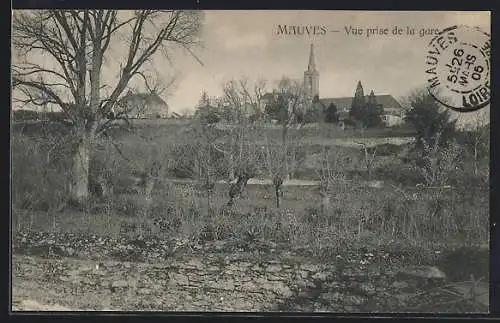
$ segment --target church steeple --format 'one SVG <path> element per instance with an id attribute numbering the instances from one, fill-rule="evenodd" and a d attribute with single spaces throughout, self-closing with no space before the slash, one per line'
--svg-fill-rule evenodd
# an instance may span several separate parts
<path id="1" fill-rule="evenodd" d="M 311 44 L 310 49 L 309 61 L 308 68 L 304 73 L 304 83 L 306 95 L 310 100 L 319 94 L 319 74 L 316 69 L 313 44 Z"/>
<path id="2" fill-rule="evenodd" d="M 314 71 L 316 67 L 315 65 L 314 52 L 314 47 L 312 43 L 310 46 L 310 52 L 308 68 L 309 71 Z"/>

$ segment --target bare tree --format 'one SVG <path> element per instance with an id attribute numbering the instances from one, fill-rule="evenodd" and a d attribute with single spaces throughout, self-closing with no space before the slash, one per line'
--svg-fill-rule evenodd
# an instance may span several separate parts
<path id="1" fill-rule="evenodd" d="M 343 156 L 338 152 L 332 152 L 324 146 L 323 146 L 319 161 L 316 170 L 317 174 L 319 178 L 320 182 L 319 188 L 322 199 L 322 204 L 323 212 L 327 214 L 330 208 L 330 198 L 329 193 L 331 190 L 334 183 L 345 180 L 345 175 L 343 171 Z"/>
<path id="2" fill-rule="evenodd" d="M 217 179 L 217 161 L 215 160 L 216 146 L 216 142 L 220 136 L 219 133 L 213 124 L 208 124 L 204 123 L 200 120 L 194 120 L 190 127 L 191 135 L 189 141 L 192 144 L 184 148 L 184 155 L 183 162 L 188 163 L 191 159 L 193 163 L 191 170 L 193 176 L 198 182 L 200 188 L 205 193 L 206 201 L 207 213 L 210 214 L 212 206 L 212 198 Z"/>
<path id="3" fill-rule="evenodd" d="M 261 166 L 262 154 L 255 142 L 256 142 L 255 138 L 259 135 L 254 132 L 249 132 L 248 125 L 235 128 L 229 135 L 229 141 L 228 150 L 216 147 L 217 150 L 224 153 L 228 161 L 228 165 L 230 170 L 229 177 L 231 181 L 229 192 L 229 200 L 227 204 L 228 206 L 232 206 L 235 200 L 241 196 L 249 180 L 257 176 L 260 172 Z"/>
<path id="4" fill-rule="evenodd" d="M 477 176 L 479 172 L 479 163 L 481 152 L 485 148 L 489 147 L 489 123 L 488 123 L 485 115 L 480 113 L 483 111 L 478 111 L 476 116 L 475 116 L 472 124 L 472 128 L 468 132 L 468 142 L 470 147 L 472 151 L 473 171 L 474 176 Z"/>
<path id="5" fill-rule="evenodd" d="M 279 208 L 280 206 L 280 199 L 283 195 L 282 188 L 286 175 L 285 163 L 284 165 L 283 161 L 286 157 L 284 147 L 280 145 L 271 145 L 268 138 L 266 133 L 265 138 L 265 142 L 266 156 L 265 163 L 269 176 L 272 181 L 275 193 L 276 207 Z"/>
<path id="6" fill-rule="evenodd" d="M 421 165 L 417 166 L 425 181 L 428 186 L 441 185 L 446 185 L 450 175 L 456 168 L 460 154 L 460 149 L 455 141 L 451 141 L 450 143 L 444 144 L 441 139 L 441 130 L 430 140 L 430 144 L 422 137 L 423 155 Z"/>
<path id="7" fill-rule="evenodd" d="M 72 130 L 72 142 L 74 147 L 72 167 L 72 177 L 69 187 L 70 197 L 79 203 L 87 200 L 89 192 L 89 160 L 95 140 L 111 127 L 116 127 L 120 119 L 127 121 L 126 112 L 117 110 L 120 97 L 132 78 L 138 76 L 143 76 L 147 66 L 158 53 L 168 58 L 170 46 L 177 45 L 192 53 L 192 48 L 200 43 L 199 36 L 201 28 L 202 16 L 201 12 L 169 10 L 144 10 L 128 11 L 106 10 L 39 10 L 35 11 L 13 11 L 13 25 L 12 44 L 19 56 L 14 59 L 12 70 L 12 82 L 15 95 L 23 95 L 26 102 L 49 103 L 56 105 L 64 112 L 68 124 Z M 121 61 L 117 81 L 110 91 L 110 95 L 104 95 L 104 87 L 108 85 L 103 81 L 102 74 L 103 63 L 112 59 Z M 118 58 L 110 58 L 112 45 L 125 46 L 124 55 Z M 115 119 L 111 120 L 106 117 L 114 108 L 116 112 Z M 42 63 L 36 63 L 39 56 L 45 57 Z"/>
<path id="8" fill-rule="evenodd" d="M 292 80 L 284 76 L 278 83 L 275 92 L 275 98 L 270 105 L 271 109 L 277 116 L 282 127 L 282 131 L 283 161 L 285 169 L 284 174 L 283 174 L 287 180 L 290 176 L 288 156 L 288 130 L 292 124 L 297 124 L 297 116 L 303 112 L 307 104 L 307 99 L 304 87 L 302 83 L 298 81 Z"/>
<path id="9" fill-rule="evenodd" d="M 153 204 L 153 190 L 160 177 L 160 172 L 162 169 L 162 165 L 157 159 L 149 160 L 145 168 L 145 171 L 141 172 L 140 179 L 138 183 L 139 193 L 143 197 L 144 201 L 141 212 L 143 217 L 149 216 L 150 211 Z"/>
<path id="10" fill-rule="evenodd" d="M 263 103 L 263 97 L 266 92 L 267 85 L 267 81 L 265 79 L 261 78 L 256 81 L 256 82 L 253 87 L 253 92 L 255 99 L 255 103 L 257 107 L 257 110 L 259 119 L 262 118 L 263 112 L 264 114 Z"/>
<path id="11" fill-rule="evenodd" d="M 259 79 L 252 84 L 247 77 L 243 77 L 238 80 L 233 79 L 228 81 L 223 84 L 223 92 L 222 103 L 229 107 L 231 112 L 234 114 L 237 124 L 242 125 L 248 122 L 248 115 L 252 115 L 252 112 L 256 113 L 260 112 L 261 106 L 262 98 L 265 93 L 266 85 L 266 81 L 263 79 Z"/>
<path id="12" fill-rule="evenodd" d="M 141 72 L 137 72 L 138 75 L 142 76 L 144 84 L 146 88 L 149 93 L 154 94 L 161 96 L 167 97 L 171 95 L 176 83 L 176 77 L 172 77 L 168 82 L 163 81 L 161 77 L 156 73 L 155 77 L 151 76 L 149 77 Z"/>
<path id="13" fill-rule="evenodd" d="M 256 148 L 256 145 L 248 141 L 243 147 L 239 152 L 236 158 L 235 175 L 236 181 L 231 184 L 229 191 L 229 199 L 227 204 L 230 208 L 233 205 L 235 200 L 241 196 L 249 180 L 257 176 L 259 172 L 260 160 L 259 152 Z"/>
<path id="14" fill-rule="evenodd" d="M 242 78 L 239 80 L 230 80 L 223 85 L 223 92 L 222 103 L 230 107 L 230 111 L 235 114 L 236 126 L 228 128 L 227 142 L 224 143 L 226 148 L 216 147 L 217 150 L 224 153 L 228 161 L 228 177 L 231 184 L 229 191 L 229 197 L 228 206 L 232 206 L 236 198 L 240 197 L 249 180 L 257 175 L 259 171 L 259 167 L 260 153 L 255 144 L 255 138 L 259 132 L 251 127 L 250 121 L 247 117 L 248 113 L 247 109 L 253 109 L 257 112 L 263 94 L 265 89 L 265 80 L 259 80 L 252 86 L 247 78 Z"/>
<path id="15" fill-rule="evenodd" d="M 365 143 L 359 142 L 355 142 L 358 144 L 362 146 L 363 148 L 364 158 L 364 162 L 367 172 L 368 181 L 369 180 L 371 180 L 372 176 L 373 167 L 376 156 L 377 147 L 374 145 L 369 145 Z"/>

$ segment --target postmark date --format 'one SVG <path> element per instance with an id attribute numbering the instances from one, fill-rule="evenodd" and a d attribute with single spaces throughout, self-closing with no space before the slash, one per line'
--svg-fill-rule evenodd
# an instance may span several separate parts
<path id="1" fill-rule="evenodd" d="M 477 59 L 476 55 L 465 53 L 464 49 L 460 49 L 456 48 L 453 53 L 454 55 L 451 60 L 451 64 L 449 63 L 445 65 L 449 68 L 449 74 L 447 77 L 448 81 L 454 84 L 458 84 L 464 87 L 469 86 L 469 78 L 475 81 L 480 81 L 482 78 L 482 74 L 485 70 L 484 66 L 478 65 L 473 66 Z"/>

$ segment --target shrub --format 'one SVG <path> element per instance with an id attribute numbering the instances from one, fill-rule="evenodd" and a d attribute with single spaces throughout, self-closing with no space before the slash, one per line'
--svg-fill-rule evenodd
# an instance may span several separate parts
<path id="1" fill-rule="evenodd" d="M 396 156 L 400 153 L 401 153 L 403 149 L 404 148 L 399 145 L 392 144 L 388 143 L 386 143 L 377 146 L 377 156 Z"/>
<path id="2" fill-rule="evenodd" d="M 53 158 L 47 158 L 47 149 L 39 142 L 20 135 L 12 138 L 12 197 L 13 209 L 24 209 L 48 211 L 59 207 L 64 199 L 66 189 L 65 184 L 67 180 L 67 174 L 62 163 L 56 164 Z"/>
<path id="3" fill-rule="evenodd" d="M 439 262 L 440 267 L 447 276 L 450 281 L 466 281 L 470 279 L 470 275 L 473 274 L 476 279 L 482 278 L 487 282 L 489 279 L 489 253 L 488 249 L 477 247 L 460 247 L 460 248 L 450 251 L 444 253 Z"/>

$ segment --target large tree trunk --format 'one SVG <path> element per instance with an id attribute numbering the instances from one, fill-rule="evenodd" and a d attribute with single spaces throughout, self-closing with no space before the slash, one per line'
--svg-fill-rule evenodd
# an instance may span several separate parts
<path id="1" fill-rule="evenodd" d="M 89 194 L 89 168 L 90 164 L 91 142 L 90 137 L 85 136 L 77 145 L 72 161 L 71 177 L 69 187 L 69 197 L 71 200 L 80 204 L 84 203 L 88 200 Z"/>
<path id="2" fill-rule="evenodd" d="M 100 82 L 102 59 L 102 54 L 99 42 L 93 42 L 93 52 L 91 64 L 91 68 L 89 72 L 90 80 L 90 104 L 87 106 L 85 102 L 87 66 L 87 59 L 85 53 L 84 37 L 82 40 L 80 50 L 77 54 L 76 61 L 78 73 L 77 92 L 75 99 L 76 105 L 82 113 L 79 136 L 80 141 L 77 145 L 73 158 L 72 171 L 69 191 L 70 197 L 73 201 L 82 204 L 88 200 L 89 196 L 89 182 L 91 153 L 93 146 L 98 123 L 100 119 L 98 112 L 100 101 Z M 96 26 L 95 33 L 99 34 L 102 26 Z M 85 34 L 86 23 L 81 33 Z M 85 20 L 88 19 L 88 13 L 85 13 Z"/>

